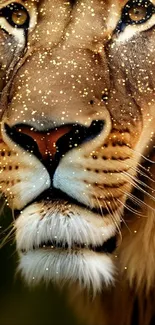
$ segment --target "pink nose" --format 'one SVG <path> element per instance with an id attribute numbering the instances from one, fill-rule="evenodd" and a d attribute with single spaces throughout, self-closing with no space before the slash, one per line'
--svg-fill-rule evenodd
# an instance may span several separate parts
<path id="1" fill-rule="evenodd" d="M 60 138 L 69 132 L 72 128 L 73 127 L 66 126 L 54 129 L 55 130 L 50 130 L 48 133 L 35 131 L 34 130 L 28 127 L 24 126 L 21 127 L 17 128 L 17 131 L 27 135 L 31 137 L 37 143 L 40 154 L 41 152 L 42 158 L 45 160 L 49 155 L 52 159 L 56 153 L 56 143 L 58 140 Z"/>

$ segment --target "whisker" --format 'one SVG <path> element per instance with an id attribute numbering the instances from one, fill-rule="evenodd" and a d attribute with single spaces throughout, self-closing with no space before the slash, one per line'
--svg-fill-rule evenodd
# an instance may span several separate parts
<path id="1" fill-rule="evenodd" d="M 120 230 L 117 219 L 115 218 L 114 213 L 113 211 L 110 211 L 110 209 L 106 202 L 103 203 L 105 204 L 107 211 L 108 211 L 110 216 L 111 216 L 112 221 L 115 225 L 118 231 L 119 234 L 120 232 Z M 96 200 L 100 209 L 101 213 L 102 216 L 104 217 L 103 209 L 95 193 L 94 192 L 94 196 L 96 197 Z"/>
<path id="2" fill-rule="evenodd" d="M 121 217 L 121 220 L 120 217 L 118 214 L 117 210 L 113 212 L 117 215 L 117 216 L 116 220 L 118 217 L 120 220 L 121 221 L 124 223 L 128 230 L 130 230 L 124 219 Z M 116 197 L 115 199 L 113 195 L 113 201 L 116 207 L 117 207 L 117 203 L 116 200 L 120 203 L 122 204 L 122 201 L 117 198 Z M 121 242 L 122 240 L 122 233 L 121 235 Z"/>
<path id="3" fill-rule="evenodd" d="M 13 212 L 15 212 L 13 208 L 11 209 L 12 213 L 12 216 L 15 223 L 16 218 L 15 220 L 15 213 Z"/>
<path id="4" fill-rule="evenodd" d="M 125 191 L 120 189 L 120 193 L 121 192 L 126 195 L 127 195 L 130 200 L 135 204 L 136 204 L 140 207 L 143 205 L 152 210 L 153 212 L 154 210 L 155 209 L 150 206 L 144 201 L 143 201 L 136 197 L 131 193 L 125 192 Z"/>
<path id="5" fill-rule="evenodd" d="M 146 177 L 150 177 L 148 176 L 153 177 L 155 176 L 150 172 L 151 171 L 136 160 L 138 159 L 134 159 L 134 157 L 131 158 L 131 159 L 135 164 L 135 166 L 130 166 L 129 169 L 132 169 L 136 171 L 136 172 L 138 171 L 141 175 L 142 171 L 143 168 L 143 172 L 145 176 Z M 155 179 L 154 181 L 151 177 L 150 179 L 151 181 L 155 182 Z M 145 174 L 144 172 L 145 171 Z"/>
<path id="6" fill-rule="evenodd" d="M 131 185 L 136 189 L 137 189 L 143 193 L 150 198 L 155 202 L 155 198 L 148 192 L 147 192 L 141 187 L 140 186 L 137 181 L 136 178 L 132 179 L 132 175 L 128 174 L 127 175 Z M 154 193 L 154 190 L 148 186 L 150 190 L 151 189 Z"/>
<path id="7" fill-rule="evenodd" d="M 114 211 L 112 209 L 110 212 L 110 209 L 106 202 L 105 203 L 106 209 L 108 210 L 109 214 L 110 215 L 112 220 L 114 223 L 116 227 L 116 229 L 117 229 L 121 239 L 122 241 L 122 236 L 120 226 L 119 228 L 118 222 L 114 215 Z"/>
<path id="8" fill-rule="evenodd" d="M 137 162 L 137 166 L 141 167 L 139 168 L 145 170 L 148 174 L 152 175 L 153 174 L 149 171 L 151 170 L 147 170 L 149 169 L 144 166 L 139 162 Z"/>
<path id="9" fill-rule="evenodd" d="M 143 186 L 149 189 L 153 192 L 155 192 L 155 190 L 151 187 L 142 181 L 138 179 L 134 176 L 128 173 L 123 171 L 123 174 L 127 176 L 128 178 L 134 180 L 132 181 L 137 182 L 135 183 Z"/>
<path id="10" fill-rule="evenodd" d="M 12 228 L 14 224 L 14 222 L 11 222 L 11 224 L 9 224 L 9 226 L 1 231 L 0 234 L 0 235 L 4 236 L 4 233 L 8 232 L 10 228 Z"/>
<path id="11" fill-rule="evenodd" d="M 3 246 L 4 248 L 4 245 L 8 243 L 8 242 L 12 240 L 12 238 L 14 238 L 14 236 L 13 236 L 15 231 L 15 230 L 13 227 L 10 231 L 5 237 L 0 244 L 0 250 Z"/>
<path id="12" fill-rule="evenodd" d="M 0 214 L 1 216 L 5 208 L 7 203 L 5 199 L 0 209 Z M 3 196 L 0 196 L 0 200 L 2 197 Z"/>
<path id="13" fill-rule="evenodd" d="M 120 220 L 121 221 L 122 221 L 127 229 L 128 229 L 128 230 L 131 234 L 131 231 L 126 222 L 124 218 L 122 216 Z M 120 202 L 121 204 L 122 202 L 118 199 L 116 197 L 116 200 Z M 121 241 L 122 239 L 122 234 L 121 236 Z M 117 202 L 116 203 L 117 205 Z M 124 204 L 123 205 L 124 207 Z"/>
<path id="14" fill-rule="evenodd" d="M 132 148 L 130 148 L 130 150 L 137 154 L 147 161 L 153 164 L 155 163 L 155 161 L 152 160 L 148 158 L 139 152 Z"/>
<path id="15" fill-rule="evenodd" d="M 132 199 L 133 203 L 137 204 L 140 208 L 144 202 L 140 199 L 136 197 L 136 196 L 131 193 L 130 192 L 119 189 L 120 192 L 124 194 L 130 199 Z"/>
<path id="16" fill-rule="evenodd" d="M 137 210 L 132 207 L 131 207 L 126 203 L 122 202 L 120 199 L 116 198 L 116 200 L 120 202 L 124 207 L 125 208 L 131 212 L 137 215 L 137 216 L 144 217 L 145 217 L 144 214 L 141 213 Z"/>
<path id="17" fill-rule="evenodd" d="M 97 196 L 96 195 L 94 191 L 94 193 L 95 197 L 99 207 L 102 217 L 104 217 L 103 212 L 102 206 L 101 205 L 99 201 Z"/>
<path id="18" fill-rule="evenodd" d="M 140 168 L 136 167 L 131 167 L 132 171 L 133 170 L 141 176 L 145 177 L 146 178 L 152 182 L 155 183 L 155 180 L 150 177 L 145 173 L 143 171 L 142 172 Z"/>
<path id="19" fill-rule="evenodd" d="M 10 256 L 10 257 L 14 257 L 17 252 L 15 248 L 14 250 Z"/>

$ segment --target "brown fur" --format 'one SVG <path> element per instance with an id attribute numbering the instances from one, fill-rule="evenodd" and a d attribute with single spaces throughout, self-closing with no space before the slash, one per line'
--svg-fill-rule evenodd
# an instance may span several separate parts
<path id="1" fill-rule="evenodd" d="M 122 242 L 115 255 L 117 261 L 118 273 L 115 284 L 112 288 L 104 288 L 102 294 L 98 294 L 95 298 L 90 297 L 87 292 L 79 292 L 77 288 L 73 292 L 77 292 L 74 297 L 72 288 L 69 295 L 70 297 L 70 304 L 75 311 L 78 318 L 82 319 L 84 324 L 93 325 L 95 324 L 100 325 L 150 325 L 154 324 L 155 318 L 155 294 L 154 290 L 155 284 L 155 256 L 154 252 L 155 248 L 155 211 L 154 213 L 155 205 L 150 199 L 144 198 L 144 201 L 149 207 L 144 206 L 140 210 L 143 215 L 139 217 L 139 216 L 128 214 L 126 224 L 122 228 Z"/>
<path id="2" fill-rule="evenodd" d="M 88 171 L 86 179 L 79 180 L 85 183 L 86 189 L 90 186 L 95 195 L 90 196 L 91 190 L 88 194 L 89 203 L 95 208 L 99 205 L 101 209 L 107 208 L 118 211 L 120 206 L 119 198 L 122 205 L 126 204 L 126 200 L 133 187 L 144 185 L 144 190 L 138 191 L 144 195 L 139 208 L 131 206 L 115 222 L 119 228 L 120 219 L 123 220 L 121 229 L 122 239 L 113 257 L 118 268 L 118 273 L 115 286 L 111 288 L 104 288 L 103 292 L 90 301 L 85 292 L 75 297 L 74 305 L 77 313 L 82 315 L 85 322 L 91 325 L 149 325 L 155 313 L 155 297 L 154 293 L 155 279 L 155 212 L 154 192 L 155 188 L 153 176 L 155 172 L 154 163 L 154 155 L 150 156 L 153 150 L 155 114 L 155 62 L 154 58 L 155 46 L 155 32 L 154 28 L 144 30 L 137 33 L 132 38 L 125 42 L 119 42 L 114 31 L 115 20 L 118 21 L 121 14 L 121 10 L 127 1 L 117 1 L 79 0 L 73 8 L 61 0 L 25 1 L 26 8 L 34 9 L 39 12 L 38 22 L 29 34 L 27 52 L 18 47 L 18 42 L 9 35 L 6 36 L 3 30 L 0 31 L 1 75 L 2 81 L 0 86 L 2 91 L 1 104 L 2 126 L 7 123 L 11 126 L 22 123 L 27 124 L 40 131 L 70 123 L 77 123 L 90 127 L 92 120 L 105 120 L 107 129 L 102 134 L 96 146 L 92 143 L 81 146 L 81 166 L 76 160 L 77 168 Z M 6 135 L 2 127 L 1 151 L 9 154 L 1 154 L 2 177 L 1 188 L 13 208 L 23 209 L 24 205 L 22 198 L 22 188 L 20 194 L 12 187 L 22 182 L 23 171 L 28 167 L 25 161 L 21 156 L 21 149 L 14 145 Z M 137 176 L 137 169 L 140 163 L 144 163 L 147 171 L 142 168 L 140 178 L 145 172 L 144 183 L 133 184 L 133 178 Z M 108 93 L 108 101 L 104 103 L 102 96 Z M 10 174 L 7 165 L 14 169 L 14 174 Z M 31 164 L 31 169 L 35 173 L 35 165 Z M 120 174 L 127 169 L 130 174 Z M 100 163 L 96 172 L 96 161 Z M 7 2 L 0 1 L 1 7 Z M 152 161 L 146 160 L 146 157 L 151 157 Z M 97 175 L 94 182 L 94 170 Z M 110 216 L 107 222 L 112 223 Z M 115 15 L 112 15 L 114 5 Z M 143 162 L 143 155 L 146 156 Z"/>

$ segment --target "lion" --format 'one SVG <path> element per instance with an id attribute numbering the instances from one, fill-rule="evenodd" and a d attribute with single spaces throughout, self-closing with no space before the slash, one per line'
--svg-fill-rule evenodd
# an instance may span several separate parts
<path id="1" fill-rule="evenodd" d="M 155 192 L 154 165 L 155 107 L 155 0 L 149 0 L 66 0 L 0 0 L 0 92 L 1 135 L 0 142 L 0 189 L 7 203 L 14 212 L 15 218 L 13 225 L 19 259 L 18 270 L 27 284 L 31 285 L 43 282 L 48 284 L 52 281 L 60 284 L 78 285 L 83 292 L 91 292 L 93 299 L 85 310 L 86 321 L 90 324 L 109 325 L 129 325 L 134 324 L 149 325 L 154 316 L 155 252 Z"/>

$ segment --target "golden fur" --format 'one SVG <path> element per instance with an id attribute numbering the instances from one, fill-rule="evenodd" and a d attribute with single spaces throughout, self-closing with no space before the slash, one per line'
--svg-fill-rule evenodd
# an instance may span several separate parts
<path id="1" fill-rule="evenodd" d="M 85 291 L 75 295 L 74 307 L 79 316 L 83 318 L 85 323 L 93 325 L 150 325 L 155 313 L 155 211 L 154 147 L 155 123 L 155 61 L 154 57 L 155 47 L 155 11 L 143 23 L 121 25 L 121 18 L 128 1 L 98 0 L 69 1 L 57 0 L 41 0 L 15 1 L 29 13 L 29 26 L 28 33 L 21 28 L 14 28 L 3 14 L 4 10 L 12 2 L 8 0 L 0 0 L 1 13 L 0 18 L 0 54 L 1 121 L 0 162 L 1 166 L 0 181 L 1 190 L 11 208 L 20 211 L 19 215 L 14 225 L 18 251 L 20 256 L 19 269 L 27 282 L 56 281 L 80 282 L 80 286 L 92 290 L 96 298 L 90 299 Z M 19 140 L 19 128 L 25 125 L 34 130 L 38 134 L 61 128 L 65 125 L 79 126 L 89 130 L 93 124 L 98 127 L 101 121 L 104 126 L 85 141 L 76 144 L 63 154 L 51 177 L 48 167 L 34 153 L 27 150 Z M 90 247 L 97 247 L 102 245 L 116 233 L 118 238 L 118 249 L 112 254 L 93 252 Z M 66 194 L 65 198 L 49 198 L 49 191 L 56 189 Z M 40 248 L 40 243 L 44 242 L 48 244 L 49 239 L 53 243 L 52 250 Z M 147 1 L 147 6 L 155 6 L 155 1 Z M 115 283 L 111 283 L 115 274 Z M 71 295 L 73 300 L 73 289 Z M 67 243 L 67 253 L 65 249 Z"/>

